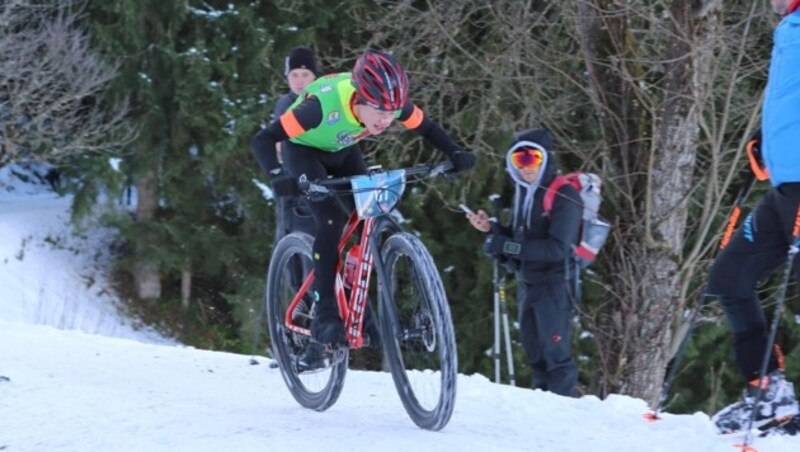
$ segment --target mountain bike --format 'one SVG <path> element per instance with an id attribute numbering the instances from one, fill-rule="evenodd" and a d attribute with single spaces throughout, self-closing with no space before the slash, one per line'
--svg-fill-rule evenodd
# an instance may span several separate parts
<path id="1" fill-rule="evenodd" d="M 377 286 L 378 311 L 377 316 L 385 359 L 404 408 L 414 423 L 423 429 L 440 430 L 448 423 L 453 411 L 456 391 L 457 357 L 455 338 L 449 306 L 441 279 L 432 257 L 419 238 L 403 230 L 399 222 L 391 215 L 400 199 L 407 183 L 441 175 L 451 168 L 449 162 L 432 166 L 424 165 L 390 171 L 372 170 L 367 175 L 302 182 L 301 187 L 311 200 L 334 196 L 354 196 L 356 207 L 345 227 L 339 245 L 340 258 L 336 278 L 336 291 L 340 314 L 345 323 L 346 345 L 324 346 L 324 367 L 308 370 L 301 365 L 303 353 L 315 343 L 310 336 L 310 321 L 313 316 L 313 297 L 310 288 L 314 279 L 312 252 L 313 237 L 304 233 L 290 233 L 277 243 L 270 262 L 266 288 L 266 309 L 273 353 L 285 382 L 294 398 L 301 406 L 323 412 L 336 402 L 342 390 L 348 363 L 348 351 L 364 346 L 363 329 L 373 271 Z M 350 266 L 342 265 L 342 253 L 353 259 Z M 305 277 L 300 281 L 293 275 L 299 267 Z"/>

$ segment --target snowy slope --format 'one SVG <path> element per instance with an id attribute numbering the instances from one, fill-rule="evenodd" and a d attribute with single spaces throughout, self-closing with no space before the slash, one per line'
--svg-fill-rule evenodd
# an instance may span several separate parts
<path id="1" fill-rule="evenodd" d="M 364 449 L 372 451 L 699 451 L 732 451 L 736 439 L 717 436 L 706 414 L 669 415 L 654 425 L 641 419 L 647 408 L 643 400 L 623 397 L 569 399 L 542 392 L 493 384 L 482 376 L 459 376 L 456 408 L 449 425 L 441 432 L 420 431 L 407 417 L 388 373 L 349 371 L 340 401 L 323 414 L 302 408 L 292 399 L 277 369 L 270 368 L 266 358 L 251 366 L 248 356 L 183 348 L 151 331 L 135 327 L 116 312 L 113 292 L 108 289 L 106 280 L 108 233 L 94 228 L 83 238 L 73 237 L 67 224 L 69 199 L 59 198 L 40 187 L 19 187 L 0 171 L 0 404 L 0 450 L 13 452 L 42 451 L 269 451 L 307 450 L 338 452 Z M 755 441 L 760 452 L 800 450 L 800 437 L 772 437 Z"/>
<path id="2" fill-rule="evenodd" d="M 153 342 L 172 342 L 149 329 L 142 329 L 129 320 L 121 318 L 118 313 L 116 296 L 108 283 L 109 249 L 113 236 L 110 231 L 92 225 L 84 232 L 74 231 L 69 223 L 71 197 L 61 197 L 51 192 L 46 184 L 36 183 L 35 174 L 45 172 L 41 167 L 28 168 L 16 166 L 0 169 L 0 288 L 0 320 L 49 325 L 64 329 L 75 329 L 108 336 L 133 338 Z M 23 183 L 19 177 L 30 178 L 33 182 Z"/>
<path id="3" fill-rule="evenodd" d="M 248 356 L 145 343 L 43 327 L 0 321 L 0 375 L 10 379 L 0 382 L 0 451 L 279 451 L 300 450 L 349 451 L 362 449 L 380 451 L 666 451 L 732 451 L 734 440 L 718 437 L 705 414 L 670 416 L 654 425 L 643 422 L 644 401 L 616 395 L 602 401 L 596 398 L 569 399 L 542 392 L 493 384 L 481 376 L 459 376 L 456 408 L 450 424 L 441 432 L 420 431 L 407 417 L 388 373 L 349 371 L 340 400 L 329 410 L 321 413 L 301 408 L 290 396 L 277 369 L 270 368 L 262 357 L 259 365 L 250 365 Z M 756 440 L 759 451 L 798 451 L 798 437 L 777 437 Z"/>

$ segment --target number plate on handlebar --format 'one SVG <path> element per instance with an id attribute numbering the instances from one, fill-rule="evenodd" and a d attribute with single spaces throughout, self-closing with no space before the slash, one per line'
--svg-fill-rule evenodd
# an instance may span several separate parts
<path id="1" fill-rule="evenodd" d="M 406 183 L 405 170 L 393 170 L 369 175 L 354 177 L 351 181 L 357 211 L 360 218 L 376 217 L 390 212 L 400 199 L 404 191 Z"/>

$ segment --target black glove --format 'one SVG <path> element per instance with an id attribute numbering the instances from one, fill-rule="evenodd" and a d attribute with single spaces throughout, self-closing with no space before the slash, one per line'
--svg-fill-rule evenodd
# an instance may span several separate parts
<path id="1" fill-rule="evenodd" d="M 500 234 L 489 234 L 484 244 L 484 252 L 489 255 L 496 258 L 505 255 L 515 256 L 520 254 L 521 248 L 521 244 L 517 242 L 512 241 L 510 237 Z"/>
<path id="2" fill-rule="evenodd" d="M 755 141 L 758 143 L 759 147 L 762 139 L 762 131 L 760 127 L 759 129 L 755 131 L 748 141 Z"/>
<path id="3" fill-rule="evenodd" d="M 273 172 L 271 173 L 270 184 L 275 196 L 280 197 L 300 196 L 301 192 L 294 177 L 283 171 L 278 171 L 277 174 Z"/>
<path id="4" fill-rule="evenodd" d="M 452 173 L 458 173 L 467 170 L 471 169 L 475 166 L 476 162 L 476 156 L 472 153 L 464 150 L 460 150 L 452 153 L 449 158 L 453 165 Z"/>
<path id="5" fill-rule="evenodd" d="M 747 143 L 747 147 L 752 147 L 754 157 L 755 155 L 762 164 L 763 162 L 761 150 L 762 136 L 762 132 L 760 128 L 750 137 Z"/>

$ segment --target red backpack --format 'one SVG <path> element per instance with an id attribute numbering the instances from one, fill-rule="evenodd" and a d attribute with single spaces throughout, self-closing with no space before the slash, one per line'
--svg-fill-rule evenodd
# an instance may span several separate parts
<path id="1" fill-rule="evenodd" d="M 559 189 L 566 184 L 572 185 L 579 193 L 583 202 L 583 210 L 580 231 L 580 240 L 574 250 L 576 258 L 580 268 L 585 268 L 595 260 L 601 248 L 607 239 L 611 226 L 608 222 L 599 217 L 598 212 L 602 200 L 600 192 L 602 183 L 600 177 L 596 174 L 577 171 L 568 174 L 558 175 L 547 188 L 543 201 L 543 208 L 546 215 L 552 210 L 555 197 Z"/>

